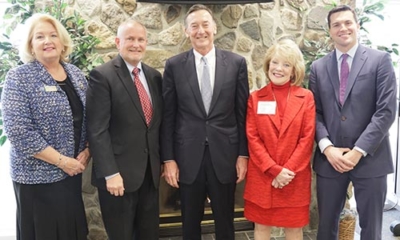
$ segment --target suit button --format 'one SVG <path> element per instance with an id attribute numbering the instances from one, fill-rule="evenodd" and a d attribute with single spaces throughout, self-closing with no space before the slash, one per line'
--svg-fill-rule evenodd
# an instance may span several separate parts
<path id="1" fill-rule="evenodd" d="M 348 118 L 344 116 L 341 116 L 341 120 L 344 121 Z"/>
<path id="2" fill-rule="evenodd" d="M 148 149 L 146 147 L 144 150 L 145 153 L 148 153 Z"/>
<path id="3" fill-rule="evenodd" d="M 209 123 L 209 121 L 206 121 L 206 125 L 210 124 Z"/>

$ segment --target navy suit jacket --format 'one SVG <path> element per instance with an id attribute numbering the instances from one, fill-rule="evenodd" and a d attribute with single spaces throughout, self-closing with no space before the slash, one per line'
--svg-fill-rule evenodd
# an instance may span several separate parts
<path id="1" fill-rule="evenodd" d="M 248 156 L 247 143 L 245 131 L 245 124 L 247 101 L 249 94 L 247 65 L 244 58 L 231 52 L 216 49 L 216 60 L 215 81 L 212 99 L 208 115 L 206 114 L 201 95 L 195 65 L 195 58 L 192 50 L 180 54 L 171 58 L 166 62 L 163 80 L 163 87 L 164 111 L 161 134 L 161 154 L 162 160 L 176 160 L 180 171 L 179 181 L 186 184 L 190 184 L 195 180 L 201 164 L 207 138 L 212 162 L 216 174 L 220 183 L 227 183 L 236 181 L 236 161 L 238 156 Z"/>
<path id="2" fill-rule="evenodd" d="M 356 146 L 367 152 L 367 156 L 362 158 L 354 169 L 350 172 L 353 176 L 361 178 L 382 176 L 393 172 L 392 158 L 389 141 L 388 131 L 394 121 L 396 114 L 396 79 L 391 59 L 388 53 L 372 49 L 359 45 L 354 57 L 347 84 L 343 106 L 339 102 L 339 81 L 337 60 L 335 50 L 312 64 L 309 85 L 315 99 L 317 115 L 316 124 L 316 138 L 317 144 L 323 137 L 328 137 L 336 147 L 347 147 L 351 149 Z M 315 154 L 313 167 L 317 174 L 326 177 L 335 177 L 341 174 L 333 168 L 324 155 L 318 148 Z"/>

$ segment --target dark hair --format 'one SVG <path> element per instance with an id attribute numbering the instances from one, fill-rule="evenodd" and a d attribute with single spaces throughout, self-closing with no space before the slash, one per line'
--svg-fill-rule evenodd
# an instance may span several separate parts
<path id="1" fill-rule="evenodd" d="M 358 22 L 356 13 L 355 13 L 354 9 L 347 5 L 339 5 L 330 10 L 327 17 L 328 25 L 329 30 L 331 27 L 331 20 L 330 18 L 332 14 L 339 12 L 348 11 L 352 12 L 354 19 L 356 23 Z"/>
<path id="2" fill-rule="evenodd" d="M 214 22 L 216 22 L 214 18 L 212 10 L 206 6 L 202 4 L 196 4 L 191 7 L 190 8 L 186 14 L 184 19 L 185 27 L 185 28 L 189 27 L 187 25 L 187 18 L 191 13 L 201 10 L 206 10 L 211 16 L 212 17 Z"/>

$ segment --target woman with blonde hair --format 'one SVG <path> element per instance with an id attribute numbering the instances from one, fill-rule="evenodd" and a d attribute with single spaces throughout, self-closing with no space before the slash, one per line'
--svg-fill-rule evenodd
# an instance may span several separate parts
<path id="1" fill-rule="evenodd" d="M 285 39 L 278 42 L 268 49 L 265 60 L 264 71 L 269 81 L 268 85 L 261 89 L 252 93 L 248 101 L 246 127 L 249 149 L 249 162 L 244 195 L 245 203 L 244 213 L 246 218 L 255 223 L 254 240 L 270 240 L 271 226 L 284 227 L 286 240 L 303 240 L 302 227 L 309 223 L 309 209 L 311 190 L 311 173 L 310 160 L 312 152 L 315 129 L 315 107 L 312 93 L 308 90 L 301 87 L 305 72 L 304 60 L 301 51 L 292 40 Z"/>
<path id="2" fill-rule="evenodd" d="M 87 145 L 86 132 L 85 101 L 85 95 L 87 84 L 85 77 L 78 68 L 65 62 L 72 49 L 72 41 L 65 28 L 52 16 L 45 14 L 35 14 L 27 20 L 27 34 L 21 46 L 20 55 L 23 65 L 10 70 L 7 74 L 2 95 L 2 110 L 4 127 L 11 145 L 10 156 L 11 173 L 17 205 L 17 240 L 82 240 L 87 239 L 87 226 L 81 191 L 82 172 L 87 165 L 90 155 Z"/>

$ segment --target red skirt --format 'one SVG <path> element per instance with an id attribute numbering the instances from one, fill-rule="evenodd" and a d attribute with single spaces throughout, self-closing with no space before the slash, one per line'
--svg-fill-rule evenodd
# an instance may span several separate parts
<path id="1" fill-rule="evenodd" d="M 285 207 L 265 209 L 249 201 L 245 201 L 244 208 L 244 216 L 250 221 L 260 224 L 268 226 L 282 227 L 287 228 L 300 228 L 306 226 L 309 222 L 309 205 L 298 207 Z"/>

